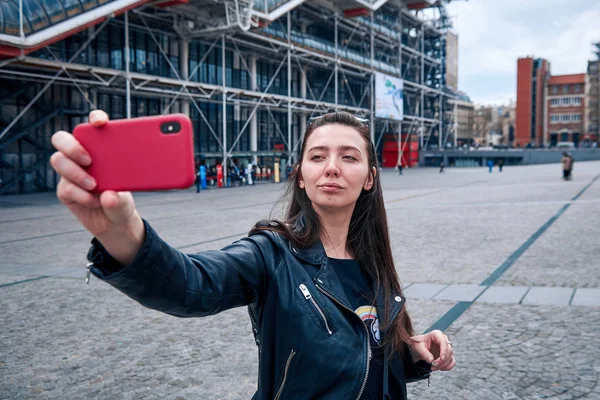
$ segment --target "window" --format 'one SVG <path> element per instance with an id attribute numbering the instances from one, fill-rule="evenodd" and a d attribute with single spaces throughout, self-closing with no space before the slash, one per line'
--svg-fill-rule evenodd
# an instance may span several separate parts
<path id="1" fill-rule="evenodd" d="M 569 134 L 568 132 L 565 132 L 561 133 L 561 141 L 563 142 L 565 142 L 569 141 Z"/>
<path id="2" fill-rule="evenodd" d="M 558 88 L 559 90 L 558 86 L 552 86 L 552 92 L 553 94 L 557 94 L 558 92 Z"/>
<path id="3" fill-rule="evenodd" d="M 581 93 L 582 86 L 581 84 L 577 84 L 576 86 L 575 84 L 575 92 L 579 93 L 580 91 Z"/>
<path id="4" fill-rule="evenodd" d="M 558 123 L 559 121 L 559 116 L 557 115 L 551 115 L 551 123 Z"/>
<path id="5" fill-rule="evenodd" d="M 569 122 L 570 120 L 570 114 L 561 114 L 560 117 L 560 121 L 563 122 Z"/>
<path id="6" fill-rule="evenodd" d="M 565 105 L 569 105 L 570 103 L 571 98 L 565 97 L 563 98 L 562 99 L 562 104 Z"/>
<path id="7" fill-rule="evenodd" d="M 560 104 L 560 99 L 551 99 L 551 106 L 554 107 L 559 106 Z"/>
<path id="8" fill-rule="evenodd" d="M 573 98 L 572 101 L 573 105 L 580 106 L 581 104 L 581 100 L 583 99 L 579 98 Z"/>
<path id="9" fill-rule="evenodd" d="M 569 91 L 569 85 L 564 85 L 563 88 L 563 93 L 568 93 Z"/>
<path id="10" fill-rule="evenodd" d="M 581 120 L 581 114 L 572 114 L 571 117 L 571 121 L 576 122 L 580 122 Z"/>

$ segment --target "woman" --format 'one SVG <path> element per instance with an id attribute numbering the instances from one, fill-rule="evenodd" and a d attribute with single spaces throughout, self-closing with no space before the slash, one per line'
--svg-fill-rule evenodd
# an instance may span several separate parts
<path id="1" fill-rule="evenodd" d="M 262 222 L 255 225 L 248 236 L 220 250 L 186 255 L 167 245 L 138 213 L 130 193 L 105 191 L 99 197 L 90 193 L 96 182 L 81 168 L 92 161 L 84 148 L 67 132 L 56 132 L 51 141 L 58 151 L 51 158 L 52 167 L 61 175 L 56 194 L 94 237 L 88 256 L 90 272 L 147 307 L 180 317 L 196 317 L 210 315 L 238 306 L 248 306 L 256 343 L 259 349 L 259 377 L 255 399 L 380 398 L 406 399 L 406 382 L 430 377 L 431 370 L 450 370 L 456 365 L 450 341 L 439 330 L 415 337 L 411 321 L 404 307 L 404 300 L 392 256 L 376 157 L 368 126 L 348 113 L 339 112 L 325 115 L 311 122 L 304 136 L 299 160 L 289 181 L 290 202 L 286 220 Z M 104 112 L 95 111 L 90 114 L 91 124 L 101 125 L 109 119 Z"/>

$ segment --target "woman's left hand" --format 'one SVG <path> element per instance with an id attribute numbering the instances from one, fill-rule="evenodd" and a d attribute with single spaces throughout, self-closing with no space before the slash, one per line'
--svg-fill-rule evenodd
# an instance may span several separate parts
<path id="1" fill-rule="evenodd" d="M 411 351 L 414 361 L 424 360 L 432 364 L 432 371 L 450 371 L 456 364 L 453 354 L 453 350 L 452 345 L 447 336 L 439 330 L 435 330 L 426 334 L 413 336 L 412 338 Z"/>

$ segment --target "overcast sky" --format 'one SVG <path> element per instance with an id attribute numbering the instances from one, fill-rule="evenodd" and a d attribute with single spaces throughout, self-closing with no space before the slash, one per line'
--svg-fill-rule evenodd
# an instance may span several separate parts
<path id="1" fill-rule="evenodd" d="M 505 104 L 511 99 L 516 100 L 516 64 L 518 58 L 530 55 L 547 59 L 550 63 L 552 74 L 582 73 L 586 71 L 587 61 L 592 58 L 592 42 L 600 42 L 600 0 L 454 0 L 447 8 L 453 20 L 454 27 L 459 36 L 459 88 L 468 94 L 473 102 L 480 104 Z"/>

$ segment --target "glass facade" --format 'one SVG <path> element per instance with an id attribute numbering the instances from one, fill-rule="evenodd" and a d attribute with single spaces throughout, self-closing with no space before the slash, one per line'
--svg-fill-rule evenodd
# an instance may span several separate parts
<path id="1" fill-rule="evenodd" d="M 115 0 L 23 0 L 23 34 L 28 35 L 37 32 L 84 12 L 108 3 Z M 4 34 L 20 36 L 19 0 L 0 0 L 0 34 Z"/>

